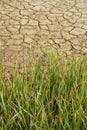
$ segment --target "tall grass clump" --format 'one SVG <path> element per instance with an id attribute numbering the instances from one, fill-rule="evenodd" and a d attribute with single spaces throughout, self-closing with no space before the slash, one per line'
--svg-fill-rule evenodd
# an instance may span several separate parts
<path id="1" fill-rule="evenodd" d="M 58 57 L 55 53 L 50 54 L 46 57 L 42 56 L 37 63 L 33 64 L 29 69 L 27 66 L 26 72 L 22 73 L 24 74 L 19 74 L 13 73 L 13 75 L 9 78 L 8 78 L 6 82 L 3 72 L 3 65 L 0 69 L 0 130 L 87 130 L 87 63 L 86 58 L 81 58 L 72 60 L 72 62 L 67 61 L 59 58 Z"/>

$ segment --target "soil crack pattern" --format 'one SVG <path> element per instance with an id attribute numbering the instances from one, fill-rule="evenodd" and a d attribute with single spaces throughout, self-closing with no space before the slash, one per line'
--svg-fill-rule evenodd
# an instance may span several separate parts
<path id="1" fill-rule="evenodd" d="M 0 50 L 3 55 L 5 64 L 8 67 L 13 67 L 13 63 L 14 61 L 18 62 L 17 65 L 18 68 L 22 68 L 28 54 L 31 48 L 32 52 L 32 56 L 33 55 L 39 56 L 42 52 L 44 47 L 45 48 L 49 48 L 50 46 L 54 47 L 57 51 L 58 55 L 71 56 L 75 55 L 77 56 L 86 55 L 87 53 L 87 0 L 0 0 Z"/>

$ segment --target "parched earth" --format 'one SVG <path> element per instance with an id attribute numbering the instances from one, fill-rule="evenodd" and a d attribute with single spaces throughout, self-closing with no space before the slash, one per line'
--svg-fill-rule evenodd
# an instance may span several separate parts
<path id="1" fill-rule="evenodd" d="M 46 48 L 46 50 L 50 49 L 50 46 L 55 48 L 58 51 L 56 52 L 60 55 L 69 56 L 77 55 L 75 56 L 86 55 L 87 53 L 87 0 L 0 0 L 0 51 L 3 56 L 4 62 L 7 67 L 13 67 L 13 64 L 14 60 L 17 64 L 17 68 L 22 68 L 27 56 L 29 56 L 30 52 L 32 52 L 32 56 L 36 56 L 38 57 Z"/>

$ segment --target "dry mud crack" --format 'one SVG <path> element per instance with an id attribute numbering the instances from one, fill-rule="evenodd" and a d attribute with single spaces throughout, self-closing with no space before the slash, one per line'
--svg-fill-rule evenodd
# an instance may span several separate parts
<path id="1" fill-rule="evenodd" d="M 10 68 L 13 67 L 13 62 L 15 61 L 17 62 L 17 66 L 18 68 L 22 68 L 27 56 L 28 55 L 30 50 L 32 51 L 32 55 L 34 55 L 39 56 L 42 52 L 44 47 L 45 49 L 49 48 L 50 46 L 54 47 L 57 51 L 59 55 L 70 56 L 77 55 L 75 56 L 86 55 L 87 53 L 87 0 L 0 0 L 0 51 L 3 56 L 5 65 Z"/>

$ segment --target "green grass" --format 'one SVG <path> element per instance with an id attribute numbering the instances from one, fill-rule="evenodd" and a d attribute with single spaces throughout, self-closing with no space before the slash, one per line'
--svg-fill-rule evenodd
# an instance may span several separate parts
<path id="1" fill-rule="evenodd" d="M 31 69 L 28 68 L 24 73 L 19 75 L 15 73 L 9 78 L 8 77 L 7 82 L 4 77 L 3 71 L 3 67 L 1 65 L 0 72 L 0 130 L 87 130 L 87 64 L 87 59 L 85 58 L 74 59 L 72 62 L 62 60 L 64 59 L 58 59 L 57 55 L 52 53 L 53 54 L 49 54 L 48 58 L 44 58 L 44 56 L 42 56 L 36 64 L 32 65 Z"/>

